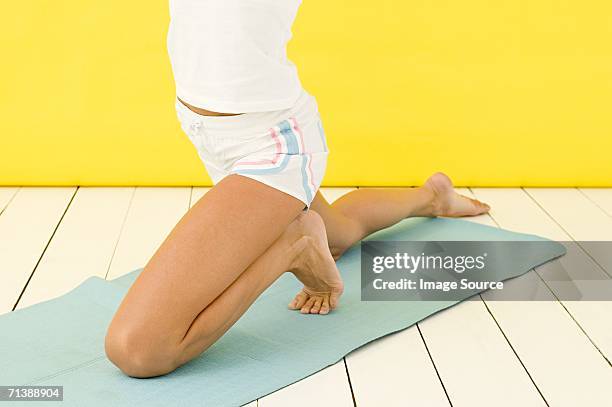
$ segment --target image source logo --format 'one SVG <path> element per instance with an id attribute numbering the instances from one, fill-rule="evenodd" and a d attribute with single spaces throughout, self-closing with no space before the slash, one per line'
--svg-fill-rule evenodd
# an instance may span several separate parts
<path id="1" fill-rule="evenodd" d="M 459 301 L 485 291 L 489 300 L 554 300 L 558 299 L 575 300 L 612 300 L 612 281 L 607 273 L 587 267 L 586 260 L 593 261 L 581 251 L 580 242 L 527 241 L 418 241 L 403 242 L 388 241 L 364 241 L 361 245 L 361 300 L 366 301 Z M 601 247 L 597 247 L 597 252 L 602 254 L 601 262 L 610 262 L 612 243 L 599 241 Z M 565 246 L 566 256 L 560 244 Z M 535 265 L 536 270 L 528 271 Z"/>

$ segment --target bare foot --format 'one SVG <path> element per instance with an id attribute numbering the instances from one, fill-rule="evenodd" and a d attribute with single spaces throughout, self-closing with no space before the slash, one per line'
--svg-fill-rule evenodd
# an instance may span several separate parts
<path id="1" fill-rule="evenodd" d="M 296 254 L 293 264 L 290 270 L 304 285 L 303 289 L 298 293 L 289 305 L 290 309 L 299 310 L 305 314 L 326 314 L 337 307 L 339 299 L 343 292 L 344 286 L 335 262 L 329 250 L 325 227 L 323 220 L 316 212 L 309 210 L 301 214 L 298 223 L 302 237 L 294 243 L 293 248 Z"/>
<path id="2" fill-rule="evenodd" d="M 480 201 L 465 196 L 455 192 L 452 182 L 446 174 L 439 172 L 432 175 L 426 182 L 422 188 L 433 191 L 432 212 L 432 216 L 456 217 L 471 216 L 479 215 L 490 211 L 490 206 Z"/>

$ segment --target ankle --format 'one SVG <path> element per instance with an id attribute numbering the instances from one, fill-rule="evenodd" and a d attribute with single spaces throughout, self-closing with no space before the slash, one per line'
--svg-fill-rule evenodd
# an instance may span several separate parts
<path id="1" fill-rule="evenodd" d="M 422 203 L 418 206 L 416 206 L 410 216 L 420 216 L 427 217 L 436 216 L 437 207 L 439 204 L 436 191 L 430 186 L 428 184 L 415 188 L 417 193 L 420 197 L 416 201 Z"/>

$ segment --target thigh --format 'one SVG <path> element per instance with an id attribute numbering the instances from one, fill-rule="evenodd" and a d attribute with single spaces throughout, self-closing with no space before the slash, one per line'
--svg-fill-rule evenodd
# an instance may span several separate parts
<path id="1" fill-rule="evenodd" d="M 301 211 L 304 205 L 300 200 L 254 180 L 237 175 L 232 175 L 225 178 L 200 199 L 177 224 L 147 264 L 128 292 L 119 308 L 111 325 L 129 326 L 131 330 L 139 330 L 138 336 L 148 338 L 147 343 L 163 346 L 176 343 L 181 340 L 198 314 L 220 294 L 259 256 L 276 240 Z"/>

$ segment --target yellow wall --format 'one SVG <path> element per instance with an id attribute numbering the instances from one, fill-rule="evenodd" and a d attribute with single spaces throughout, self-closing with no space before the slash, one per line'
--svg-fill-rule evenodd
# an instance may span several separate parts
<path id="1" fill-rule="evenodd" d="M 295 26 L 289 53 L 298 66 L 305 87 L 318 98 L 331 151 L 325 185 L 412 185 L 421 183 L 432 170 L 447 170 L 460 185 L 612 186 L 612 5 L 609 1 L 509 0 L 430 1 L 426 0 L 305 0 Z M 191 144 L 181 133 L 173 111 L 173 84 L 165 44 L 168 17 L 166 1 L 35 0 L 4 2 L 0 28 L 0 185 L 205 185 L 209 182 Z"/>

